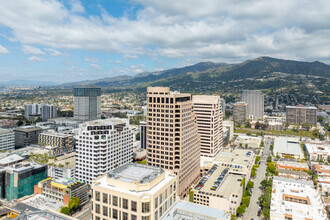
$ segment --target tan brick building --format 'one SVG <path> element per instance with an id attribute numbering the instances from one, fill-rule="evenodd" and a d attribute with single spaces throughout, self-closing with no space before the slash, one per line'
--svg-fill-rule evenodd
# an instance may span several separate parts
<path id="1" fill-rule="evenodd" d="M 191 185 L 198 180 L 200 167 L 200 138 L 197 130 L 196 117 L 194 113 L 190 94 L 182 94 L 178 92 L 170 92 L 169 87 L 148 87 L 147 92 L 147 163 L 150 165 L 155 166 L 174 171 L 178 179 L 178 193 L 181 197 L 187 194 Z"/>

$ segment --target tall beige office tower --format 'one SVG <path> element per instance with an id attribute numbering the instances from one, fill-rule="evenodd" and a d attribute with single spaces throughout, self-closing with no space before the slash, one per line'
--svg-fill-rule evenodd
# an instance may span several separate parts
<path id="1" fill-rule="evenodd" d="M 194 95 L 192 100 L 193 102 L 193 109 L 197 119 L 198 131 L 200 135 L 201 147 L 201 156 L 210 157 L 215 157 L 222 147 L 223 141 L 223 115 L 222 110 L 221 101 L 219 96 L 198 95 Z"/>
<path id="2" fill-rule="evenodd" d="M 200 139 L 198 134 L 195 114 L 193 112 L 192 103 L 190 94 L 181 94 L 178 92 L 170 92 L 169 87 L 148 87 L 147 92 L 147 164 L 173 171 L 177 176 L 178 180 L 178 193 L 181 198 L 188 193 L 190 186 L 198 180 L 200 173 Z"/>

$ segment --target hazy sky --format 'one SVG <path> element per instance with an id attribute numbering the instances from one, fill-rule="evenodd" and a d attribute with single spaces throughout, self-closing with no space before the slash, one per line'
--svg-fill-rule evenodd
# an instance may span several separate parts
<path id="1" fill-rule="evenodd" d="M 233 63 L 255 58 L 259 56 L 270 56 L 279 58 L 312 61 L 318 60 L 330 64 L 330 0 L 265 0 L 261 1 L 251 0 L 105 0 L 46 0 L 3 0 L 0 4 L 0 81 L 19 79 L 65 82 L 124 75 L 132 75 L 146 71 L 153 71 L 188 65 L 203 61 L 226 62 Z"/>

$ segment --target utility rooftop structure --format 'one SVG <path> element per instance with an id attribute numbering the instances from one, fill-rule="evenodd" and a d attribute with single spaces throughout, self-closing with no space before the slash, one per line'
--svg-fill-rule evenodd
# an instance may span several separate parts
<path id="1" fill-rule="evenodd" d="M 147 219 L 151 220 L 155 219 L 159 219 L 164 216 L 165 212 L 173 206 L 177 199 L 176 184 L 176 176 L 158 167 L 131 163 L 122 166 L 94 180 L 92 185 L 93 193 L 92 202 L 93 200 L 93 215 L 96 219 L 100 218 L 121 219 Z"/>

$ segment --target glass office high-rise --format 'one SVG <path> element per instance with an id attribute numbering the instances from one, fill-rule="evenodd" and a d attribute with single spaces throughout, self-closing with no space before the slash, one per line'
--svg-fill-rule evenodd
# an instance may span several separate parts
<path id="1" fill-rule="evenodd" d="M 73 91 L 74 95 L 74 119 L 78 121 L 87 121 L 91 120 L 100 119 L 101 117 L 101 88 L 96 86 L 77 86 L 79 87 L 75 87 Z"/>

